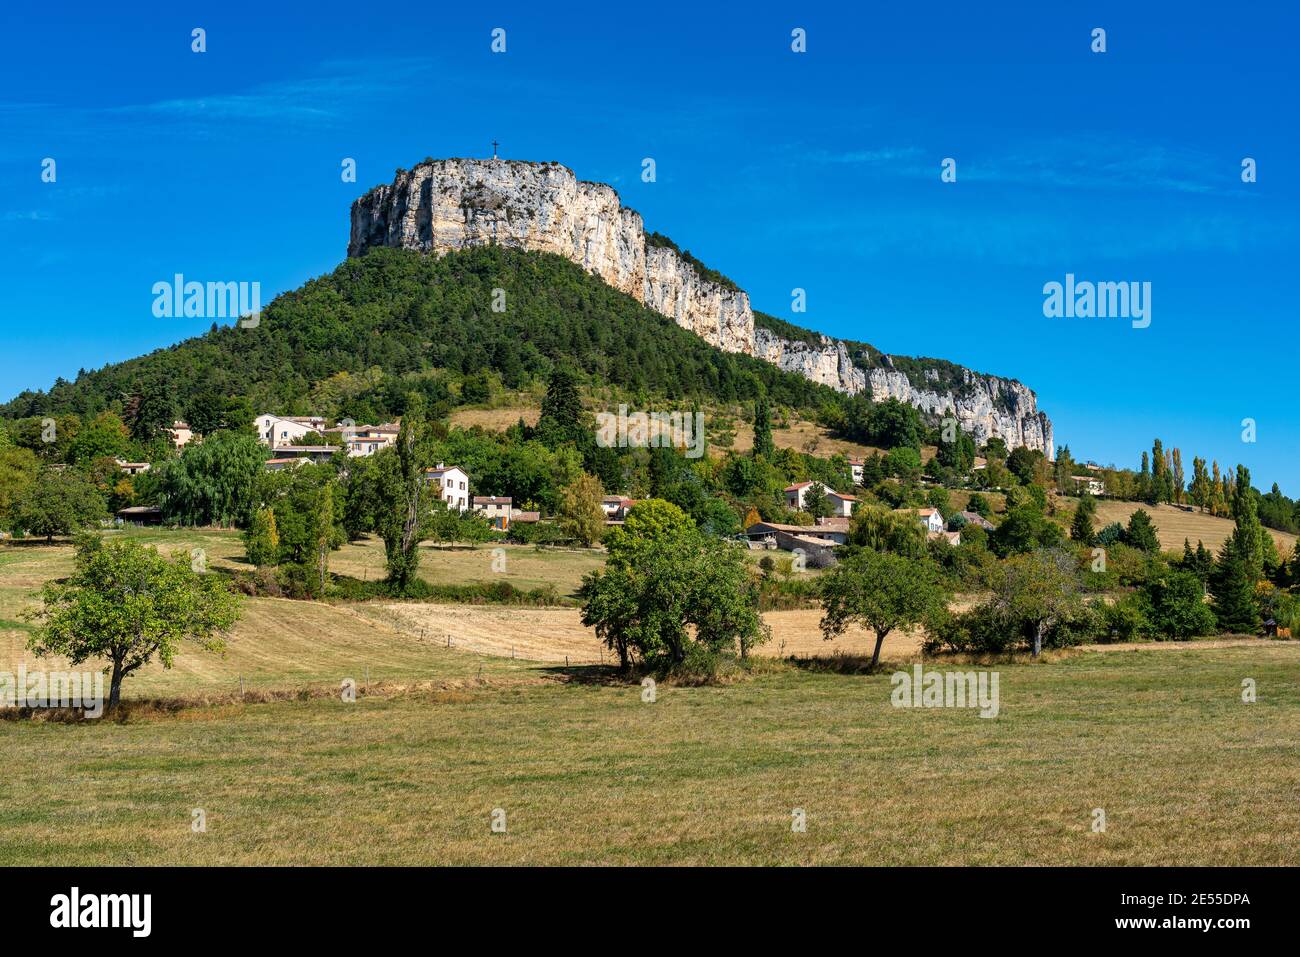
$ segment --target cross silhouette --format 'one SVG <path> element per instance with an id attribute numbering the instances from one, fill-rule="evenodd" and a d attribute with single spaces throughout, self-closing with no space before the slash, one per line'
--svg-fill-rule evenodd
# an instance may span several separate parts
<path id="1" fill-rule="evenodd" d="M 493 152 L 493 159 L 495 160 L 498 158 L 497 153 L 498 142 L 494 139 L 492 142 Z"/>

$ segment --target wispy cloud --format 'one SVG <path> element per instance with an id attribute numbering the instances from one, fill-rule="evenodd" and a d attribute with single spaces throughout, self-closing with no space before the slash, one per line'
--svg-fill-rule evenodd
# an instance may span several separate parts
<path id="1" fill-rule="evenodd" d="M 117 107 L 107 112 L 119 115 L 154 115 L 176 118 L 270 121 L 281 123 L 288 121 L 324 122 L 348 116 L 367 103 L 394 95 L 433 70 L 430 62 L 416 59 L 336 61 L 323 64 L 314 76 L 261 84 L 247 90 L 173 99 Z"/>
<path id="2" fill-rule="evenodd" d="M 1071 139 L 1055 139 L 1026 144 L 964 164 L 960 178 L 964 181 L 1010 183 L 1085 190 L 1121 190 L 1172 191 L 1186 193 L 1220 193 L 1235 181 L 1237 170 L 1223 167 L 1223 163 L 1204 153 L 1184 147 L 1174 147 L 1158 142 L 1082 135 Z"/>

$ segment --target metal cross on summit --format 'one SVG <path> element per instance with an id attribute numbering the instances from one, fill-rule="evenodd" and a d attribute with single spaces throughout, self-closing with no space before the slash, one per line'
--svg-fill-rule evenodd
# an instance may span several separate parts
<path id="1" fill-rule="evenodd" d="M 493 161 L 498 159 L 497 151 L 498 143 L 495 139 L 492 141 L 493 153 Z"/>

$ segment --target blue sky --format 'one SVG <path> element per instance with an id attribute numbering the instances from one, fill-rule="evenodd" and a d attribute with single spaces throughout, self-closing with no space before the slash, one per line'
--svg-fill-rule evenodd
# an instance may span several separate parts
<path id="1" fill-rule="evenodd" d="M 1300 494 L 1300 417 L 1296 417 L 1296 69 L 1291 46 L 1300 18 L 1291 5 L 1081 4 L 974 4 L 735 5 L 735 12 L 667 2 L 631 7 L 499 3 L 472 7 L 315 2 L 285 13 L 266 3 L 97 5 L 9 5 L 0 15 L 0 317 L 0 399 L 205 331 L 209 321 L 154 318 L 152 284 L 173 277 L 261 281 L 264 299 L 335 267 L 345 256 L 351 200 L 426 156 L 487 156 L 494 137 L 507 158 L 562 161 L 584 179 L 611 182 L 648 223 L 748 289 L 757 308 L 834 335 L 866 340 L 888 352 L 937 356 L 1027 382 L 1075 455 L 1132 466 L 1155 435 L 1191 454 L 1250 465 L 1256 484 Z M 1140 330 L 1121 319 L 1045 319 L 1042 286 L 1070 272 L 1082 279 L 1152 283 L 1152 325 Z M 792 288 L 807 289 L 808 313 L 791 314 Z M 1258 183 L 1241 183 L 1242 158 L 1257 159 Z M 207 53 L 190 52 L 192 28 L 207 30 Z M 506 29 L 507 53 L 490 52 L 492 28 Z M 340 181 L 342 158 L 356 158 L 357 183 Z M 807 30 L 807 53 L 790 51 L 792 28 Z M 943 158 L 957 160 L 957 183 L 940 182 Z M 41 183 L 42 158 L 57 160 L 57 182 Z M 1090 52 L 1092 28 L 1107 30 L 1105 54 Z M 640 181 L 642 158 L 656 159 L 657 182 Z M 1257 442 L 1242 442 L 1242 419 L 1257 421 Z"/>

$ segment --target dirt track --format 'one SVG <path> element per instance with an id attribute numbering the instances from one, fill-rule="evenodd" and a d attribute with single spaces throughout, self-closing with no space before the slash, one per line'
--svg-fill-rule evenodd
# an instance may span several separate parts
<path id="1" fill-rule="evenodd" d="M 480 606 L 395 603 L 381 606 L 385 617 L 405 633 L 450 641 L 452 647 L 483 654 L 551 662 L 592 663 L 602 661 L 602 646 L 591 629 L 582 626 L 577 608 L 512 608 Z M 848 653 L 871 653 L 875 638 L 861 628 L 852 627 L 843 636 L 829 642 L 823 640 L 818 627 L 820 609 L 765 612 L 764 618 L 772 630 L 772 639 L 758 650 L 759 654 L 778 656 L 831 655 L 838 651 Z M 881 654 L 885 656 L 914 654 L 920 647 L 917 634 L 900 633 L 888 636 Z"/>

